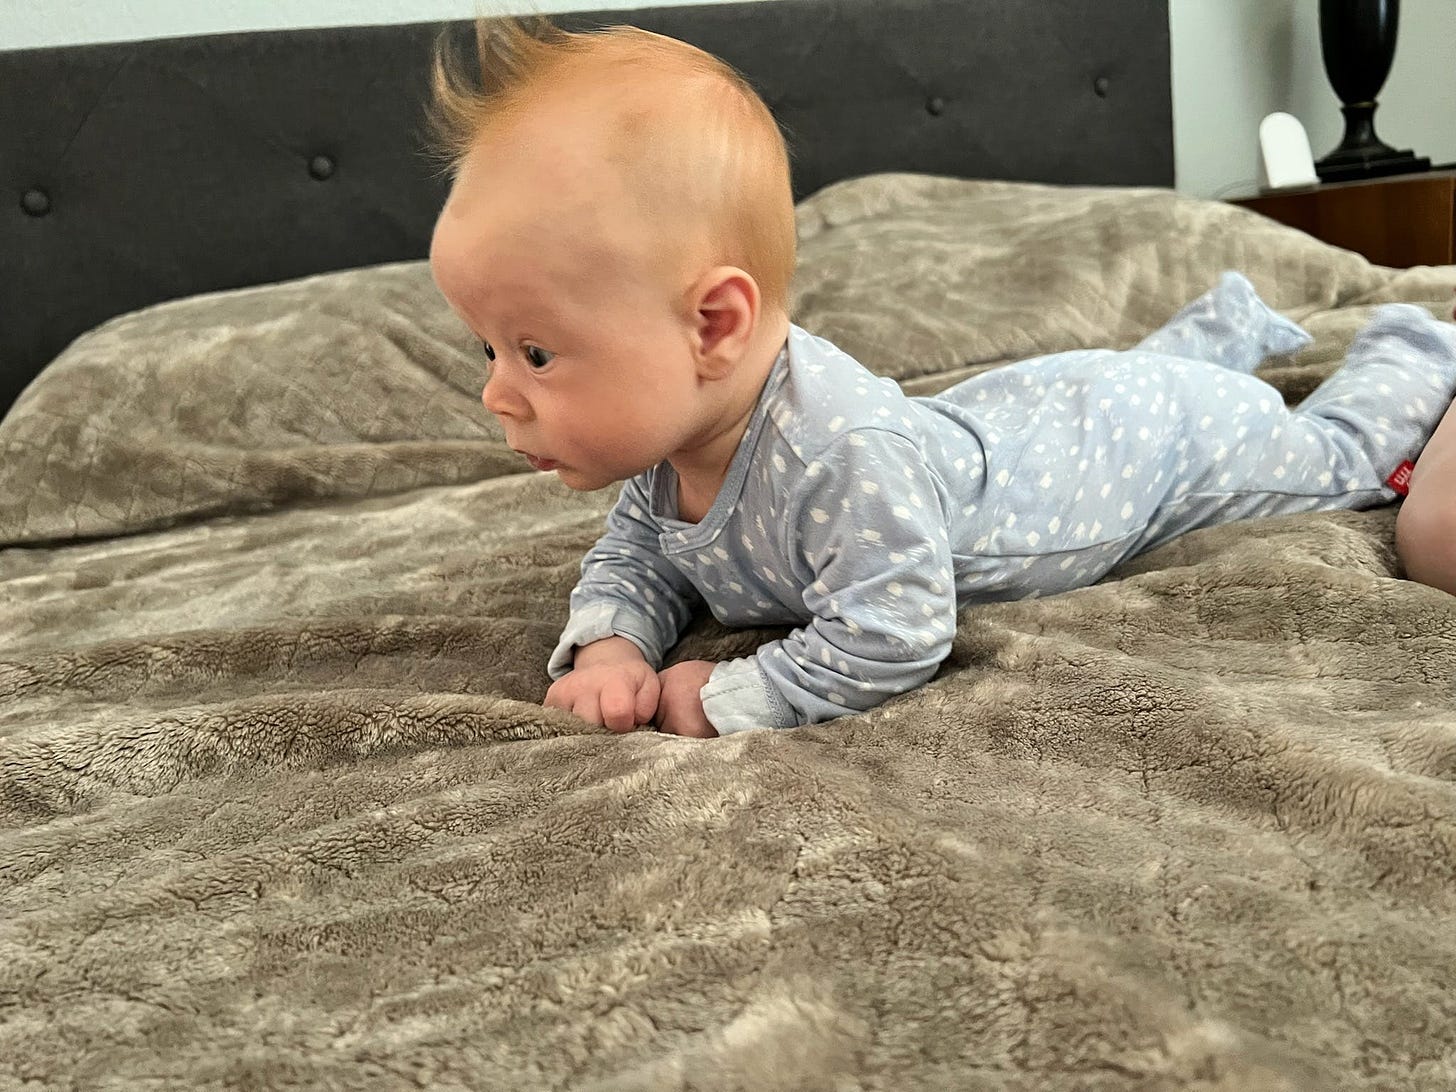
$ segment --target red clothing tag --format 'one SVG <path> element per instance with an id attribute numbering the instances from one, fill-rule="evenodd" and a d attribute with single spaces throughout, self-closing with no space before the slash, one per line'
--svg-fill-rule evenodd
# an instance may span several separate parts
<path id="1" fill-rule="evenodd" d="M 1409 483 L 1415 464 L 1408 460 L 1403 462 L 1399 466 L 1386 481 L 1386 486 L 1401 496 L 1407 496 L 1409 489 Z"/>

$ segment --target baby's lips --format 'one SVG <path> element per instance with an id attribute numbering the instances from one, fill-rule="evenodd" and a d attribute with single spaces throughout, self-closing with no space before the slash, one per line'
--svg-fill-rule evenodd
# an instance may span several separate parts
<path id="1" fill-rule="evenodd" d="M 555 460 L 545 459 L 526 453 L 522 453 L 532 468 L 538 471 L 549 471 L 554 469 L 559 465 Z"/>

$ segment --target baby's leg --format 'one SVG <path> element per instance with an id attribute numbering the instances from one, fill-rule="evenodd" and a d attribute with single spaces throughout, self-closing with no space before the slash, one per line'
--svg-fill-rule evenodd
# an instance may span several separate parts
<path id="1" fill-rule="evenodd" d="M 1323 510 L 1367 508 L 1399 499 L 1389 480 L 1405 462 L 1415 462 L 1456 394 L 1456 328 L 1411 305 L 1384 305 L 1354 341 L 1343 366 L 1293 411 L 1284 408 L 1276 392 L 1253 377 L 1233 377 L 1209 398 L 1207 415 L 1193 424 L 1179 471 L 1186 465 L 1192 473 L 1180 475 L 1171 501 L 1151 524 L 1140 549 L 1195 528 L 1244 518 Z M 1447 473 L 1456 477 L 1456 455 L 1451 456 Z M 1456 452 L 1456 424 L 1452 424 L 1450 446 Z M 1429 472 L 1442 481 L 1439 460 Z"/>
<path id="2" fill-rule="evenodd" d="M 1139 350 L 1211 363 L 1249 375 L 1269 356 L 1292 353 L 1310 344 L 1313 338 L 1305 331 L 1267 306 L 1244 275 L 1231 271 L 1223 273 L 1214 287 L 1191 302 L 1136 346 Z"/>
<path id="3" fill-rule="evenodd" d="M 1456 389 L 1456 326 L 1434 320 L 1421 308 L 1398 305 L 1382 308 L 1352 346 L 1351 361 L 1299 407 L 1375 440 L 1380 455 L 1398 454 L 1416 463 L 1408 483 L 1409 494 L 1397 518 L 1396 550 L 1409 578 L 1456 594 L 1456 410 L 1450 409 Z"/>
<path id="4" fill-rule="evenodd" d="M 1354 443 L 1368 460 L 1382 483 L 1406 461 L 1414 462 L 1426 447 L 1456 393 L 1456 327 L 1433 319 L 1423 308 L 1402 304 L 1382 306 L 1353 342 L 1342 367 L 1296 408 L 1295 415 L 1330 430 L 1338 444 Z M 1391 489 L 1388 500 L 1397 498 Z"/>

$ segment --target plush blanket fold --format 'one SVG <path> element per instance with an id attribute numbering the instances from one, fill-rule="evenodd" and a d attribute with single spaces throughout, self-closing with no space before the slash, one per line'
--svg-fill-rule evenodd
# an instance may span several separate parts
<path id="1" fill-rule="evenodd" d="M 0 1088 L 661 1089 L 1448 1089 L 1456 1076 L 1456 598 L 1401 579 L 1392 545 L 1395 509 L 1251 522 L 1200 532 L 1140 557 L 1094 588 L 963 612 L 953 654 L 933 683 L 861 717 L 710 742 L 598 731 L 538 704 L 578 563 L 612 501 L 519 469 L 478 404 L 472 345 L 417 263 L 180 302 L 114 321 L 71 346 L 0 427 Z M 1292 401 L 1319 383 L 1374 305 L 1395 299 L 1447 308 L 1456 269 L 1382 270 L 1239 210 L 1150 191 L 1076 190 L 884 176 L 836 186 L 800 207 L 803 256 L 795 319 L 920 392 L 1029 352 L 1134 341 L 1227 267 L 1244 268 L 1268 299 L 1317 335 L 1315 347 L 1262 371 Z M 713 660 L 743 654 L 777 631 L 733 632 L 698 619 L 675 655 Z"/>

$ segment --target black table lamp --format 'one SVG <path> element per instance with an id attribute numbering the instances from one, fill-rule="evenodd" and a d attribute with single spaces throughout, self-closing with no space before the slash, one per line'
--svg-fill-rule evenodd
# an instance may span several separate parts
<path id="1" fill-rule="evenodd" d="M 1323 61 L 1330 83 L 1341 100 L 1345 124 L 1344 138 L 1337 148 L 1314 165 L 1322 182 L 1344 181 L 1429 170 L 1431 161 L 1408 150 L 1398 151 L 1376 138 L 1372 119 L 1377 106 L 1376 96 L 1389 74 L 1395 50 L 1399 17 L 1399 0 L 1320 0 L 1320 31 Z"/>

